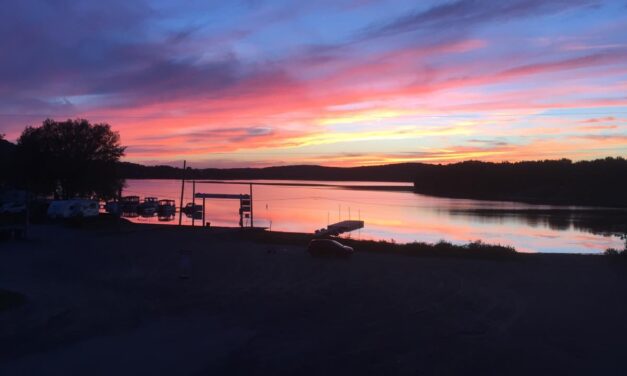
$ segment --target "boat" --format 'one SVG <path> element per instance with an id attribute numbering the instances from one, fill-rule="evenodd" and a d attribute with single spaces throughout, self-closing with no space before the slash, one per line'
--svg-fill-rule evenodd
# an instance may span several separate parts
<path id="1" fill-rule="evenodd" d="M 107 213 L 117 216 L 120 216 L 122 213 L 122 204 L 118 201 L 107 201 L 105 205 L 105 209 Z"/>
<path id="2" fill-rule="evenodd" d="M 202 211 L 193 211 L 195 212 L 191 212 L 185 213 L 185 215 L 188 219 L 189 218 L 197 220 L 201 220 L 203 219 L 203 215 Z"/>
<path id="3" fill-rule="evenodd" d="M 199 212 L 202 213 L 202 205 L 195 204 L 191 203 L 187 203 L 187 205 L 182 209 L 183 213 L 190 215 L 194 214 Z"/>
<path id="4" fill-rule="evenodd" d="M 139 196 L 125 196 L 120 199 L 122 209 L 122 213 L 126 216 L 136 216 L 138 212 L 140 201 Z"/>
<path id="5" fill-rule="evenodd" d="M 139 214 L 145 217 L 150 217 L 154 216 L 157 212 L 159 205 L 159 201 L 157 197 L 145 197 L 143 202 L 138 206 L 138 210 Z"/>
<path id="6" fill-rule="evenodd" d="M 174 216 L 176 212 L 176 205 L 174 200 L 168 199 L 163 199 L 158 201 L 157 210 L 158 215 L 161 217 L 167 217 Z"/>
<path id="7" fill-rule="evenodd" d="M 358 220 L 345 220 L 343 221 L 329 225 L 325 228 L 315 230 L 314 235 L 315 237 L 338 236 L 344 233 L 354 231 L 360 229 L 364 227 L 364 221 Z"/>

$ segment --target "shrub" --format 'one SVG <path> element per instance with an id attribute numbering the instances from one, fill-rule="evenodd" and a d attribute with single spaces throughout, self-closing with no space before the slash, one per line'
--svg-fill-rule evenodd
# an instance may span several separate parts
<path id="1" fill-rule="evenodd" d="M 609 248 L 604 251 L 604 255 L 609 256 L 617 256 L 624 253 L 624 252 L 613 248 Z"/>

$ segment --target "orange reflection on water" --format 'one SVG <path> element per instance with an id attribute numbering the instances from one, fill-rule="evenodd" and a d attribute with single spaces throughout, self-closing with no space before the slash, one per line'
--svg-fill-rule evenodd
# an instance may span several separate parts
<path id="1" fill-rule="evenodd" d="M 472 214 L 472 209 L 546 209 L 551 207 L 513 203 L 439 198 L 415 194 L 411 192 L 378 190 L 374 191 L 351 189 L 329 186 L 334 182 L 306 182 L 324 184 L 319 186 L 254 185 L 254 225 L 262 227 L 269 227 L 273 230 L 310 233 L 331 223 L 348 219 L 360 219 L 365 221 L 365 228 L 347 235 L 363 239 L 435 242 L 443 240 L 461 244 L 476 240 L 514 246 L 517 250 L 527 252 L 558 252 L 597 253 L 611 247 L 618 248 L 622 246 L 621 239 L 594 234 L 583 227 L 557 221 L 552 222 L 547 218 L 505 214 L 488 217 Z M 153 196 L 178 200 L 180 193 L 180 181 L 168 180 L 129 180 L 126 195 Z M 239 216 L 239 202 L 235 200 L 206 200 L 205 220 L 215 226 L 238 226 Z M 249 185 L 231 184 L 208 184 L 196 182 L 196 192 L 217 193 L 249 194 Z M 192 183 L 186 183 L 184 204 L 192 201 Z M 156 218 L 134 218 L 136 222 L 157 222 Z M 184 217 L 184 224 L 191 224 L 191 218 Z M 344 182 L 338 185 L 356 184 Z M 168 223 L 177 224 L 177 219 Z"/>

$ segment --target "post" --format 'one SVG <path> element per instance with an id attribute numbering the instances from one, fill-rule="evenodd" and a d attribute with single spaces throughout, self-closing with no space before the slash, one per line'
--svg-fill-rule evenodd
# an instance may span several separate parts
<path id="1" fill-rule="evenodd" d="M 240 228 L 243 228 L 243 218 L 244 214 L 242 206 L 242 198 L 240 195 L 240 200 L 239 217 L 240 215 L 239 224 Z"/>
<path id="2" fill-rule="evenodd" d="M 195 180 L 193 180 L 192 190 L 193 188 L 192 197 L 192 228 L 195 224 Z"/>
<path id="3" fill-rule="evenodd" d="M 203 197 L 203 201 L 202 208 L 203 206 L 202 221 L 202 226 L 206 226 L 205 215 L 205 199 L 207 198 Z"/>
<path id="4" fill-rule="evenodd" d="M 186 165 L 186 161 L 184 160 L 183 170 L 182 177 L 181 193 L 180 197 L 180 201 L 179 220 L 179 226 L 182 225 L 182 213 L 183 205 L 184 191 L 185 179 Z"/>
<path id="5" fill-rule="evenodd" d="M 253 220 L 253 186 L 251 182 L 250 185 L 250 227 L 252 228 L 254 227 Z"/>

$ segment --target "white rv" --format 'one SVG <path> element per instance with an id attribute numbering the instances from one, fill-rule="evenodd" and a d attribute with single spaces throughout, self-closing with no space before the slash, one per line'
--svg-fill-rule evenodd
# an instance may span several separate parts
<path id="1" fill-rule="evenodd" d="M 86 217 L 94 217 L 99 215 L 99 204 L 96 200 L 80 199 L 74 199 L 70 200 L 56 200 L 51 202 L 47 212 L 49 218 L 63 218 Z"/>

